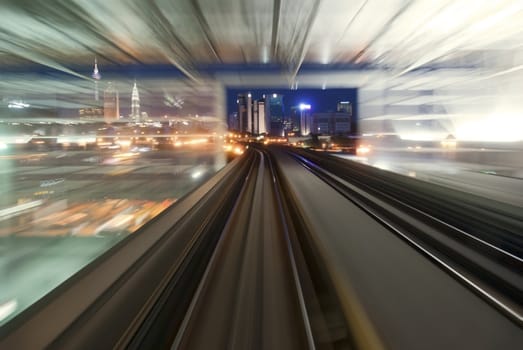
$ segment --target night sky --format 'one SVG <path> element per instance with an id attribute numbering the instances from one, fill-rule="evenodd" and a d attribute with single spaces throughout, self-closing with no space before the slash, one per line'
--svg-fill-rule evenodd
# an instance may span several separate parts
<path id="1" fill-rule="evenodd" d="M 283 95 L 285 111 L 285 115 L 289 115 L 291 106 L 296 106 L 302 103 L 311 104 L 311 113 L 318 112 L 323 112 L 336 111 L 338 101 L 350 101 L 353 107 L 353 116 L 357 118 L 357 89 L 300 89 L 296 90 L 284 89 L 273 89 L 269 88 L 259 89 L 235 89 L 229 88 L 227 91 L 227 115 L 237 111 L 237 94 L 248 92 L 252 94 L 253 100 L 262 98 L 262 94 L 269 95 L 275 93 Z"/>

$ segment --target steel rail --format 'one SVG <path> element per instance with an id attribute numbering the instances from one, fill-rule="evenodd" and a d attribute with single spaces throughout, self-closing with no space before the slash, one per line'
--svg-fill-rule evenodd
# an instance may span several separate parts
<path id="1" fill-rule="evenodd" d="M 443 242 L 428 235 L 426 231 L 418 229 L 416 225 L 423 226 L 421 221 L 416 221 L 415 214 L 423 216 L 425 223 L 429 218 L 439 225 L 443 222 L 395 198 L 393 203 L 403 209 L 407 208 L 412 210 L 407 217 L 400 218 L 397 214 L 399 212 L 379 199 L 375 190 L 372 195 L 361 189 L 361 184 L 356 181 L 352 184 L 316 164 L 305 156 L 290 152 L 293 157 L 305 168 L 320 178 L 339 193 L 431 260 L 456 279 L 480 296 L 519 326 L 523 328 L 523 309 L 521 303 L 521 290 L 519 286 L 521 275 L 507 273 L 517 281 L 504 281 L 501 277 L 496 280 L 497 284 L 486 282 L 480 272 L 490 271 L 490 267 L 479 266 L 479 274 L 466 266 L 481 265 L 486 262 L 478 259 L 471 261 L 470 256 L 466 256 L 460 253 L 459 248 L 447 246 L 449 242 Z M 504 256 L 512 261 L 516 270 L 522 261 L 508 253 Z M 481 240 L 476 241 L 484 245 L 490 251 L 500 254 L 500 250 Z M 462 230 L 456 229 L 452 231 L 457 234 L 465 234 Z M 476 239 L 473 235 L 467 234 L 467 238 Z M 454 229 L 453 225 L 445 225 L 449 229 Z M 390 200 L 390 196 L 383 194 L 381 195 Z"/>
<path id="2" fill-rule="evenodd" d="M 255 149 L 250 152 L 257 154 L 256 161 L 252 164 L 241 193 L 230 215 L 182 323 L 170 349 L 203 348 L 225 346 L 232 349 L 241 349 L 246 348 L 261 349 L 273 346 L 282 346 L 299 349 L 316 349 L 305 300 L 294 256 L 294 249 L 289 240 L 289 231 L 275 172 L 269 156 L 265 152 Z M 286 305 L 280 310 L 275 310 L 275 297 L 281 305 Z M 229 316 L 216 315 L 217 310 L 226 310 Z M 275 327 L 272 323 L 279 325 L 290 332 L 286 333 Z M 201 338 L 208 333 L 219 333 L 210 335 L 210 340 Z M 281 320 L 273 318 L 279 312 Z M 299 323 L 287 321 L 300 319 Z M 219 319 L 228 324 L 219 324 Z M 245 228 L 240 227 L 245 222 Z"/>

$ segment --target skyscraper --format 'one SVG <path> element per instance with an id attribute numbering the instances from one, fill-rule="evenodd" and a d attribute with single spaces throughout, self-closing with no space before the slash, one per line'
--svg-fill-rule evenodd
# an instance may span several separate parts
<path id="1" fill-rule="evenodd" d="M 270 135 L 275 136 L 284 136 L 284 114 L 283 95 L 277 94 L 273 94 L 268 96 L 268 100 L 267 107 L 269 123 L 269 131 Z"/>
<path id="2" fill-rule="evenodd" d="M 267 133 L 266 122 L 266 116 L 265 99 L 261 99 L 259 100 L 255 100 L 253 104 L 253 128 L 252 133 L 258 135 L 262 134 Z"/>
<path id="3" fill-rule="evenodd" d="M 140 109 L 140 101 L 138 89 L 135 80 L 134 85 L 132 90 L 131 105 L 131 114 L 130 116 L 132 120 L 136 122 L 140 122 L 141 118 Z"/>
<path id="4" fill-rule="evenodd" d="M 118 91 L 112 82 L 108 82 L 107 87 L 104 92 L 104 119 L 106 123 L 110 123 L 116 121 L 120 118 L 119 103 L 119 95 Z"/>
<path id="5" fill-rule="evenodd" d="M 253 120 L 252 119 L 252 95 L 249 93 L 245 94 L 239 94 L 237 100 L 238 106 L 239 128 L 239 132 L 245 132 L 252 133 Z"/>
<path id="6" fill-rule="evenodd" d="M 292 133 L 296 136 L 298 134 L 302 136 L 308 136 L 311 132 L 312 119 L 311 114 L 311 104 L 300 103 L 299 105 L 291 107 L 290 117 L 288 119 L 289 124 L 286 131 Z"/>
<path id="7" fill-rule="evenodd" d="M 303 104 L 303 103 L 299 105 L 300 115 L 300 132 L 301 136 L 306 136 L 310 134 L 311 132 L 311 128 L 312 120 L 310 110 L 311 112 L 311 105 L 309 104 Z"/>

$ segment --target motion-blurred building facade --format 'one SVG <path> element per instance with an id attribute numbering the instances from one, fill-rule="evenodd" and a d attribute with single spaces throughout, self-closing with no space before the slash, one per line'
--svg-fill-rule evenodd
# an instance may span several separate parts
<path id="1" fill-rule="evenodd" d="M 248 133 L 252 132 L 252 96 L 249 92 L 244 94 L 239 94 L 237 99 L 238 109 L 239 127 L 239 131 L 242 132 Z"/>
<path id="2" fill-rule="evenodd" d="M 112 82 L 108 82 L 107 88 L 104 91 L 104 105 L 103 109 L 104 119 L 106 123 L 110 123 L 118 121 L 120 117 L 119 102 L 119 95 L 118 91 L 115 86 Z"/>
<path id="3" fill-rule="evenodd" d="M 285 131 L 288 136 L 308 136 L 311 132 L 312 120 L 311 109 L 311 105 L 302 103 L 302 104 L 295 106 L 290 107 L 290 115 L 286 120 L 285 127 Z"/>
<path id="4" fill-rule="evenodd" d="M 267 117 L 266 112 L 265 99 L 262 99 L 253 101 L 253 126 L 252 133 L 256 135 L 265 134 L 267 133 L 266 120 Z"/>
<path id="5" fill-rule="evenodd" d="M 237 116 L 238 120 L 237 129 L 238 131 L 255 135 L 265 134 L 269 132 L 267 125 L 268 115 L 267 117 L 266 99 L 262 98 L 254 101 L 251 93 L 246 93 L 242 94 L 239 94 L 237 99 L 238 109 Z M 236 130 L 236 121 L 229 119 L 229 129 Z"/>
<path id="6" fill-rule="evenodd" d="M 324 112 L 322 113 L 313 113 L 312 118 L 311 133 L 315 134 L 332 135 L 343 135 L 351 133 L 351 114 L 344 112 Z"/>
<path id="7" fill-rule="evenodd" d="M 315 115 L 313 128 L 318 134 L 341 135 L 353 132 L 352 128 L 353 122 L 352 105 L 350 101 L 341 101 L 337 103 L 336 112 L 324 113 L 319 113 Z"/>

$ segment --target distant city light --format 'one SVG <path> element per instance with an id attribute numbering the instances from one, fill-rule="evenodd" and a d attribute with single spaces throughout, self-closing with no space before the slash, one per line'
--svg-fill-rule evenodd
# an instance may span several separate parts
<path id="1" fill-rule="evenodd" d="M 274 92 L 272 96 L 274 97 L 272 98 L 277 98 L 277 94 L 275 93 Z"/>
<path id="2" fill-rule="evenodd" d="M 302 110 L 309 110 L 311 109 L 311 105 L 310 104 L 306 104 L 302 103 L 299 105 L 299 109 Z"/>
<path id="3" fill-rule="evenodd" d="M 248 95 L 248 98 L 251 98 L 252 96 L 250 92 Z"/>

